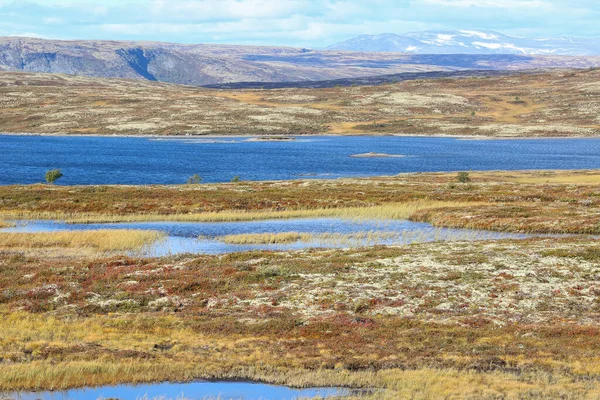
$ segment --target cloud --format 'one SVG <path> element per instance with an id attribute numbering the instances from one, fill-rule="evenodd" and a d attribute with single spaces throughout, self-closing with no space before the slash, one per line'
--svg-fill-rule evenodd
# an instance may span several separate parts
<path id="1" fill-rule="evenodd" d="M 321 47 L 361 34 L 398 33 L 420 30 L 495 30 L 517 35 L 534 36 L 552 36 L 563 35 L 586 36 L 600 35 L 600 4 L 595 0 L 580 0 L 575 3 L 569 0 L 268 0 L 55 0 L 0 0 L 0 34 L 34 34 L 38 36 L 73 39 L 99 39 L 148 40 L 195 43 L 223 43 L 264 44 Z"/>
<path id="2" fill-rule="evenodd" d="M 291 14 L 310 11 L 309 2 L 297 0 L 277 1 L 251 0 L 201 0 L 193 1 L 153 0 L 150 5 L 149 10 L 152 15 L 167 18 L 182 20 L 194 20 L 198 21 L 217 20 L 260 19 L 285 18 Z"/>
<path id="3" fill-rule="evenodd" d="M 448 7 L 459 7 L 463 8 L 467 7 L 488 8 L 503 8 L 507 9 L 514 8 L 512 9 L 523 8 L 542 8 L 552 6 L 550 4 L 540 0 L 422 0 L 425 4 L 438 5 Z"/>

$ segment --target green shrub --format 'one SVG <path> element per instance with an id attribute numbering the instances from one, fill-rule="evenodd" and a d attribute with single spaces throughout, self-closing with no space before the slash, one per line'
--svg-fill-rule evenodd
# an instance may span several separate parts
<path id="1" fill-rule="evenodd" d="M 46 182 L 50 184 L 54 184 L 56 180 L 57 180 L 63 176 L 63 175 L 60 169 L 51 169 L 53 170 L 48 170 L 45 174 L 45 178 Z"/>
<path id="2" fill-rule="evenodd" d="M 202 178 L 197 174 L 193 174 L 195 175 L 190 176 L 187 181 L 187 184 L 199 184 L 202 182 Z"/>
<path id="3" fill-rule="evenodd" d="M 466 172 L 462 171 L 457 174 L 457 181 L 461 183 L 466 183 L 471 181 L 471 179 L 468 172 Z"/>

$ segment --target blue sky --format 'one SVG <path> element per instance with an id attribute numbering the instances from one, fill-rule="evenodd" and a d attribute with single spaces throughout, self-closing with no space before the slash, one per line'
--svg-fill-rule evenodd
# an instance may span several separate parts
<path id="1" fill-rule="evenodd" d="M 282 0 L 110 0 L 101 1 L 80 0 L 0 0 L 0 36 L 32 36 L 45 38 L 70 39 L 154 40 L 188 43 L 224 43 L 323 47 L 360 34 L 397 33 L 424 30 L 455 29 L 471 29 L 494 30 L 520 36 L 600 36 L 600 2 L 596 0 Z"/>

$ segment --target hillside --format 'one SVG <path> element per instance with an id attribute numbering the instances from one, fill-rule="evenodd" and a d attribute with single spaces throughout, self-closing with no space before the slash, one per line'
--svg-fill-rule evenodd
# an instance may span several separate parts
<path id="1" fill-rule="evenodd" d="M 481 135 L 503 137 L 562 136 L 600 136 L 600 70 L 578 70 L 479 78 L 414 80 L 379 86 L 336 87 L 320 89 L 220 90 L 133 80 L 91 78 L 52 74 L 0 73 L 0 132 L 132 135 L 214 135 L 329 134 Z"/>
<path id="2" fill-rule="evenodd" d="M 468 70 L 515 70 L 558 67 L 565 68 L 583 68 L 600 66 L 600 58 L 586 57 L 531 56 L 515 55 L 416 55 L 393 53 L 377 53 L 338 51 L 319 51 L 297 48 L 223 45 L 191 45 L 151 42 L 89 41 L 65 41 L 10 37 L 0 38 L 0 70 L 12 71 L 56 73 L 95 77 L 128 78 L 199 86 L 233 82 L 278 82 L 319 81 L 346 78 L 354 78 L 396 73 Z"/>
<path id="3" fill-rule="evenodd" d="M 600 55 L 600 38 L 568 37 L 546 37 L 534 38 L 516 37 L 493 31 L 459 30 L 444 30 L 442 31 L 433 31 L 415 32 L 399 35 L 388 33 L 377 35 L 363 35 L 332 45 L 327 49 L 336 50 L 378 52 L 403 52 L 411 54 L 505 54 L 528 55 L 545 55 L 596 56 Z"/>

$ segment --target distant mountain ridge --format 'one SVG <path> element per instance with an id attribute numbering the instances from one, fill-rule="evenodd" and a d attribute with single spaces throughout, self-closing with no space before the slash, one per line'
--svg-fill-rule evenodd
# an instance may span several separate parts
<path id="1" fill-rule="evenodd" d="M 499 54 L 430 54 L 380 53 L 265 46 L 252 46 L 150 42 L 89 40 L 69 41 L 14 37 L 0 37 L 0 71 L 54 73 L 94 77 L 138 79 L 195 86 L 200 86 L 241 82 L 311 82 L 361 78 L 393 74 L 464 71 L 471 70 L 525 70 L 551 68 L 587 68 L 600 66 L 600 57 L 581 56 L 573 57 L 539 55 Z"/>
<path id="2" fill-rule="evenodd" d="M 512 36 L 493 31 L 481 30 L 444 30 L 442 31 L 433 31 L 413 32 L 400 35 L 389 33 L 377 35 L 363 35 L 329 46 L 327 50 L 338 50 L 372 52 L 397 52 L 413 54 L 504 54 L 537 55 L 595 56 L 600 55 L 600 38 L 564 37 L 528 38 Z"/>

